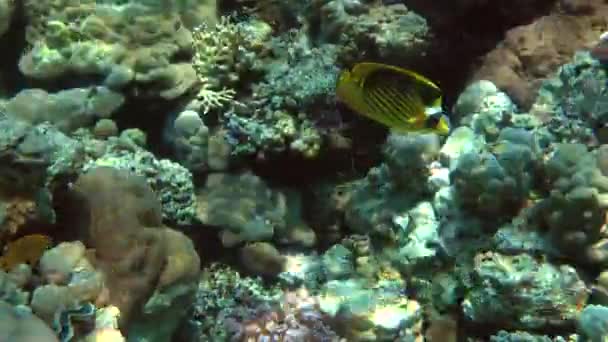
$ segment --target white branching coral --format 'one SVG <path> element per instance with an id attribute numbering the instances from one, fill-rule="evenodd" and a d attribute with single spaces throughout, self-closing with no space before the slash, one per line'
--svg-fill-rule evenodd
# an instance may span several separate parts
<path id="1" fill-rule="evenodd" d="M 193 66 L 202 85 L 197 97 L 201 103 L 202 109 L 204 114 L 216 108 L 220 108 L 233 101 L 235 94 L 234 90 L 222 85 L 226 83 L 226 78 L 231 79 L 230 75 L 232 70 L 232 66 L 235 62 L 237 52 L 239 48 L 240 37 L 238 25 L 230 22 L 229 17 L 222 17 L 218 24 L 216 24 L 214 28 L 210 28 L 205 25 L 199 26 L 193 30 L 193 46 L 194 54 L 192 62 Z"/>
<path id="2" fill-rule="evenodd" d="M 201 105 L 203 115 L 208 113 L 215 108 L 220 108 L 229 103 L 233 102 L 236 92 L 232 89 L 224 87 L 220 90 L 214 90 L 208 82 L 204 82 L 207 80 L 202 78 L 202 84 L 197 97 Z"/>

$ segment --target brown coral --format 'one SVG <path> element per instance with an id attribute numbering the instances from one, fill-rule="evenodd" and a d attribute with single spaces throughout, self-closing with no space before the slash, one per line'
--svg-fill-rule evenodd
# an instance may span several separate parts
<path id="1" fill-rule="evenodd" d="M 5 251 L 0 258 L 0 268 L 9 271 L 19 264 L 26 263 L 33 266 L 37 263 L 45 251 L 51 244 L 51 240 L 48 236 L 39 234 L 30 234 L 22 237 L 16 240 L 11 242 L 6 246 Z"/>
<path id="2" fill-rule="evenodd" d="M 200 264 L 199 258 L 195 252 L 191 241 L 184 235 L 164 227 L 161 221 L 160 205 L 153 192 L 143 178 L 132 175 L 127 172 L 110 168 L 98 168 L 90 171 L 79 178 L 74 187 L 76 198 L 82 199 L 87 208 L 78 228 L 86 234 L 82 237 L 87 246 L 94 248 L 96 266 L 104 272 L 109 293 L 109 302 L 119 308 L 121 313 L 121 327 L 125 327 L 133 317 L 137 315 L 143 305 L 155 291 L 176 283 L 196 281 Z"/>
<path id="3" fill-rule="evenodd" d="M 591 47 L 598 39 L 600 34 L 608 28 L 608 5 L 599 0 L 591 0 L 583 3 L 579 1 L 562 1 L 554 9 L 552 14 L 541 17 L 529 24 L 516 27 L 508 31 L 504 40 L 492 51 L 485 56 L 481 66 L 474 76 L 476 80 L 483 79 L 490 80 L 503 89 L 520 105 L 525 108 L 529 107 L 534 99 L 534 95 L 543 79 L 556 71 L 559 66 L 567 62 L 577 50 Z"/>
<path id="4" fill-rule="evenodd" d="M 31 199 L 19 197 L 14 197 L 5 201 L 4 205 L 5 217 L 3 222 L 0 222 L 0 241 L 5 240 L 9 237 L 14 235 L 24 226 L 35 218 L 37 212 L 36 207 L 36 203 Z"/>

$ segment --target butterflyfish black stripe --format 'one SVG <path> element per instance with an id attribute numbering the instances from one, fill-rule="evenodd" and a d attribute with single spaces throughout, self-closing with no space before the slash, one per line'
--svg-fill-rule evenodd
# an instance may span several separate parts
<path id="1" fill-rule="evenodd" d="M 375 91 L 370 91 L 370 95 L 372 95 L 375 100 L 383 104 L 383 108 L 385 109 L 381 114 L 387 117 L 392 121 L 400 124 L 403 120 L 399 115 L 399 111 L 398 107 L 387 98 L 380 89 L 373 90 Z"/>
<path id="2" fill-rule="evenodd" d="M 373 116 L 377 118 L 381 121 L 383 120 L 389 123 L 393 126 L 400 125 L 401 121 L 399 117 L 394 114 L 394 110 L 379 96 L 375 90 L 371 91 L 365 94 L 368 94 L 369 101 L 373 104 L 376 109 L 374 111 Z"/>
<path id="3" fill-rule="evenodd" d="M 391 99 L 399 110 L 399 113 L 408 117 L 414 114 L 414 108 L 411 103 L 407 98 L 407 94 L 400 93 L 399 91 L 391 87 L 387 87 L 385 91 L 391 96 Z"/>
<path id="4" fill-rule="evenodd" d="M 366 103 L 370 110 L 370 113 L 366 113 L 370 116 L 379 120 L 383 119 L 378 116 L 385 116 L 384 114 L 386 111 L 383 104 L 380 103 L 377 98 L 373 96 L 371 92 L 363 93 L 365 103 Z M 392 125 L 397 124 L 391 119 L 386 117 L 386 121 Z"/>
<path id="5" fill-rule="evenodd" d="M 392 88 L 387 88 L 386 92 L 392 96 L 392 101 L 394 101 L 399 110 L 398 109 L 398 114 L 403 120 L 410 121 L 412 117 L 416 115 L 416 108 L 414 104 L 409 100 L 407 94 L 400 93 L 396 90 Z"/>

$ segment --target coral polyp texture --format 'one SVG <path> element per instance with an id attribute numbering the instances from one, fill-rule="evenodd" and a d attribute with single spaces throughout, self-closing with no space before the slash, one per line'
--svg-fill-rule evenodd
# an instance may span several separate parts
<path id="1" fill-rule="evenodd" d="M 0 0 L 0 342 L 123 342 L 367 342 L 608 341 L 608 16 L 607 1 L 333 0 Z"/>

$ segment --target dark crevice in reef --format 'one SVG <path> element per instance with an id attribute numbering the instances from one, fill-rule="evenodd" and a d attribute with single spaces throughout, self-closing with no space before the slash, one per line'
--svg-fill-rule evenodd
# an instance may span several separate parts
<path id="1" fill-rule="evenodd" d="M 353 112 L 347 114 L 355 119 L 347 130 L 340 133 L 349 138 L 352 145 L 351 149 L 341 150 L 323 146 L 320 155 L 314 158 L 306 158 L 297 153 L 289 152 L 268 156 L 264 159 L 252 161 L 252 169 L 256 174 L 271 181 L 276 185 L 292 187 L 307 187 L 316 182 L 333 178 L 346 179 L 364 177 L 368 170 L 381 162 L 380 151 L 388 132 L 384 127 L 357 117 Z M 326 140 L 324 144 L 330 144 Z"/>
<path id="2" fill-rule="evenodd" d="M 163 101 L 146 99 L 145 97 L 133 97 L 127 96 L 125 103 L 113 116 L 120 131 L 131 128 L 137 128 L 146 133 L 147 141 L 146 149 L 154 154 L 159 158 L 169 158 L 171 151 L 164 141 L 165 126 L 172 113 L 176 111 L 179 106 L 175 101 Z"/>
<path id="3" fill-rule="evenodd" d="M 480 58 L 496 47 L 504 39 L 506 31 L 517 26 L 530 23 L 540 16 L 550 13 L 557 0 L 528 1 L 504 0 L 479 1 L 465 8 L 457 2 L 447 1 L 408 0 L 404 2 L 408 8 L 426 18 L 434 36 L 431 41 L 430 54 L 422 58 L 419 63 L 415 63 L 418 71 L 441 84 L 445 94 L 445 101 L 449 109 L 469 80 L 472 72 L 478 65 Z"/>
<path id="4" fill-rule="evenodd" d="M 25 36 L 26 22 L 23 12 L 23 3 L 18 1 L 9 30 L 0 39 L 0 46 L 5 47 L 0 54 L 0 83 L 2 83 L 0 92 L 8 92 L 4 95 L 13 95 L 27 86 L 25 78 L 16 66 L 26 46 Z"/>

